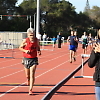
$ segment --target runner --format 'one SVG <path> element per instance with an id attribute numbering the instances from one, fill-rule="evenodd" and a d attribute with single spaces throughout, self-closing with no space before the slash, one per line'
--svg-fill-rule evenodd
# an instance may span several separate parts
<path id="1" fill-rule="evenodd" d="M 89 43 L 88 44 L 90 47 L 90 52 L 93 48 L 93 42 L 94 40 L 90 32 L 88 38 Z"/>
<path id="2" fill-rule="evenodd" d="M 82 42 L 82 44 L 83 54 L 86 54 L 87 53 L 88 41 L 88 35 L 87 37 L 86 32 L 84 32 L 81 38 Z"/>
<path id="3" fill-rule="evenodd" d="M 76 36 L 77 41 L 75 41 L 76 51 L 77 54 L 78 44 L 79 39 L 77 35 L 77 31 L 75 31 L 74 34 L 75 38 Z"/>
<path id="4" fill-rule="evenodd" d="M 34 32 L 33 28 L 29 28 L 27 31 L 27 34 L 28 38 L 24 39 L 20 46 L 19 47 L 19 51 L 20 49 L 23 53 L 23 63 L 25 67 L 25 72 L 27 79 L 27 85 L 29 85 L 29 95 L 33 94 L 32 93 L 32 89 L 34 84 L 35 78 L 35 71 L 38 64 L 37 52 L 37 50 L 40 56 L 41 54 L 41 53 L 38 39 L 35 37 L 35 30 Z"/>
<path id="5" fill-rule="evenodd" d="M 76 61 L 76 56 L 75 58 L 76 54 L 75 56 L 76 52 L 76 44 L 77 38 L 78 37 L 74 36 L 74 31 L 71 31 L 71 36 L 69 36 L 67 40 L 70 44 L 69 43 L 70 56 L 70 62 L 71 64 L 73 60 Z"/>

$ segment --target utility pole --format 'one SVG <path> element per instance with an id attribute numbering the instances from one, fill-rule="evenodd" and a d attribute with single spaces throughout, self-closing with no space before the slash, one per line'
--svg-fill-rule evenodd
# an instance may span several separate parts
<path id="1" fill-rule="evenodd" d="M 39 28 L 40 24 L 40 0 L 37 0 L 37 13 L 36 26 L 36 36 L 39 32 L 39 30 L 40 26 Z"/>
<path id="2" fill-rule="evenodd" d="M 30 15 L 30 28 L 32 28 L 32 24 L 31 17 Z"/>
<path id="3" fill-rule="evenodd" d="M 36 24 L 36 17 L 35 19 L 36 15 L 35 13 L 34 15 L 34 30 L 36 30 L 36 26 L 35 28 Z"/>

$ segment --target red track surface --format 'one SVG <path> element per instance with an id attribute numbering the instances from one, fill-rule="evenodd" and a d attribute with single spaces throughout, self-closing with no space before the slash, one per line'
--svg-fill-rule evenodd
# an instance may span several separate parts
<path id="1" fill-rule="evenodd" d="M 81 63 L 81 58 L 80 54 L 82 54 L 82 50 L 80 46 L 77 53 L 77 61 L 72 63 L 71 65 L 69 62 L 69 52 L 67 44 L 65 44 L 61 49 L 55 48 L 54 51 L 44 50 L 43 49 L 42 54 L 39 58 L 39 64 L 36 71 L 36 75 L 35 86 L 33 87 L 34 95 L 30 96 L 28 94 L 28 87 L 26 84 L 26 79 L 23 66 L 21 63 L 22 54 L 19 50 L 15 50 L 14 53 L 14 55 L 15 59 L 1 58 L 0 59 L 0 100 L 41 100 L 46 93 L 54 86 L 63 79 L 76 69 Z M 94 89 L 94 82 L 91 80 L 93 79 L 85 78 L 72 78 L 63 86 L 57 91 L 51 99 L 52 100 L 95 100 Z M 89 75 L 91 76 L 94 71 L 94 69 L 91 69 L 86 66 L 88 65 L 86 65 L 84 73 L 85 75 Z M 76 75 L 80 76 L 80 72 L 79 72 Z M 2 52 L 3 54 L 3 51 Z"/>

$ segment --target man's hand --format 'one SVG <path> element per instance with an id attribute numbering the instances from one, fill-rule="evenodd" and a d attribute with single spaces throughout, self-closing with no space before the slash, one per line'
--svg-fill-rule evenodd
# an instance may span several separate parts
<path id="1" fill-rule="evenodd" d="M 41 51 L 38 51 L 38 54 L 41 55 Z"/>
<path id="2" fill-rule="evenodd" d="M 96 44 L 94 48 L 94 52 L 96 53 L 99 52 L 100 54 L 100 44 Z"/>
<path id="3" fill-rule="evenodd" d="M 30 50 L 25 50 L 24 52 L 28 54 L 30 53 Z"/>

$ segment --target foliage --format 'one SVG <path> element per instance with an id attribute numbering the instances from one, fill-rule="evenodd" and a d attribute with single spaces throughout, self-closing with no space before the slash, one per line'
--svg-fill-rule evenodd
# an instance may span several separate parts
<path id="1" fill-rule="evenodd" d="M 43 34 L 44 32 L 48 34 L 48 36 L 53 37 L 51 36 L 56 36 L 58 32 L 60 32 L 66 37 L 69 35 L 71 30 L 76 30 L 78 31 L 78 35 L 81 36 L 83 32 L 83 31 L 92 32 L 96 29 L 99 28 L 100 22 L 100 8 L 96 6 L 95 6 L 87 12 L 86 11 L 84 12 L 76 13 L 75 8 L 69 1 L 63 0 L 40 0 L 40 33 Z M 32 23 L 35 23 L 34 20 L 34 14 L 36 14 L 37 4 L 37 0 L 23 0 L 23 2 L 18 6 L 16 6 L 16 4 L 18 0 L 0 0 L 0 15 L 23 15 L 32 16 Z M 27 20 L 27 17 L 5 17 L 0 16 L 0 18 L 3 20 L 0 20 L 0 30 L 3 31 L 26 31 L 26 30 L 29 26 L 29 20 Z M 34 27 L 33 24 L 32 25 L 32 27 Z"/>

